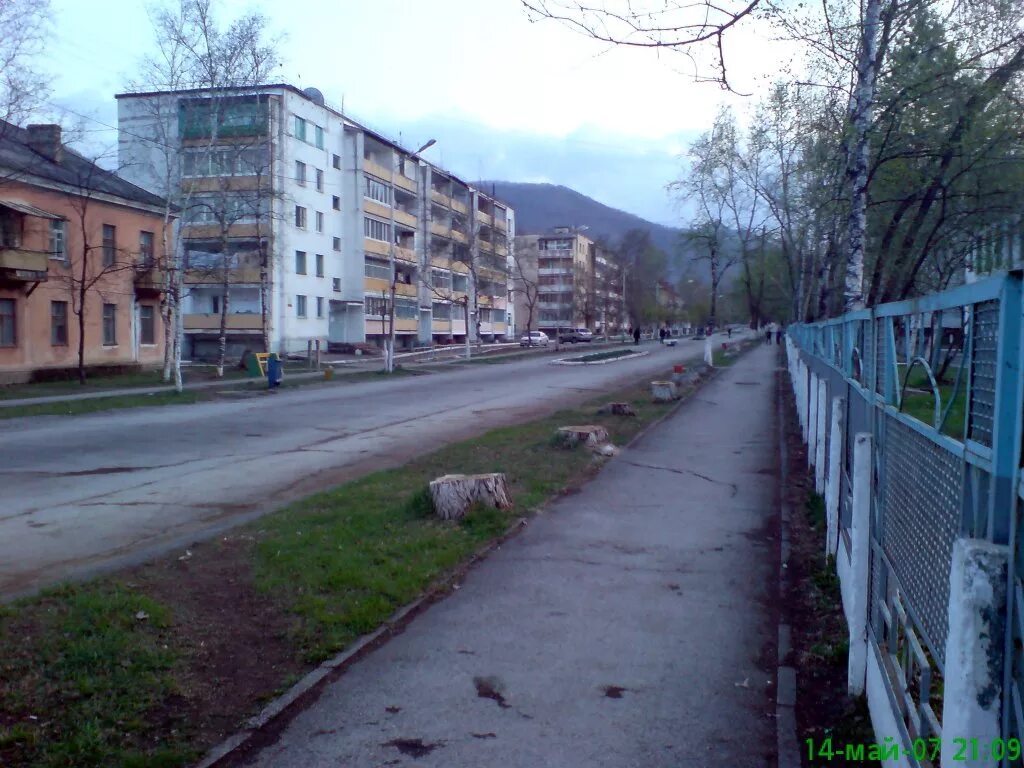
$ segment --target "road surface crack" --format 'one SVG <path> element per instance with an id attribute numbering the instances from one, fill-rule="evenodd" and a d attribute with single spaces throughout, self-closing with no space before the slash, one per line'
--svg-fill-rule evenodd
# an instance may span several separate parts
<path id="1" fill-rule="evenodd" d="M 665 471 L 683 475 L 691 475 L 711 483 L 726 486 L 731 488 L 731 496 L 735 497 L 738 493 L 738 484 L 726 481 L 722 481 L 689 469 L 679 469 L 657 465 L 653 465 L 625 460 L 621 460 L 628 465 L 643 468 Z"/>

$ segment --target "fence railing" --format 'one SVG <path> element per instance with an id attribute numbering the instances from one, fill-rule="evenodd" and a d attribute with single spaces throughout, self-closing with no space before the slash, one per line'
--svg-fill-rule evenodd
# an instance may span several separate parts
<path id="1" fill-rule="evenodd" d="M 977 765 L 1021 765 L 1020 749 L 1006 750 L 1007 740 L 1024 737 L 1024 553 L 1018 513 L 1024 493 L 1021 482 L 1021 449 L 1024 412 L 1022 273 L 1012 272 L 931 296 L 879 306 L 823 322 L 793 326 L 788 330 L 787 359 L 817 491 L 826 494 L 828 553 L 835 556 L 850 633 L 850 690 L 867 692 L 876 736 L 893 738 L 901 751 L 897 764 L 930 766 L 931 752 L 914 748 L 922 740 L 941 740 L 944 766 L 956 764 L 956 751 L 962 742 L 986 753 Z"/>

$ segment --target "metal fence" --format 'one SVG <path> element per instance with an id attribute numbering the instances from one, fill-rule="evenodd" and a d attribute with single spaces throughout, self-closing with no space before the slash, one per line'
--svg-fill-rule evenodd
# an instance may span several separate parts
<path id="1" fill-rule="evenodd" d="M 844 429 L 839 490 L 839 547 L 850 547 L 853 436 L 862 431 L 873 434 L 874 456 L 870 543 L 868 631 L 870 648 L 882 666 L 892 708 L 906 745 L 916 738 L 941 737 L 942 676 L 945 666 L 951 555 L 957 537 L 970 537 L 1008 546 L 1010 559 L 1005 638 L 993 638 L 992 649 L 1000 654 L 1003 671 L 1002 735 L 1007 738 L 1024 736 L 1024 588 L 1024 552 L 1018 512 L 1024 492 L 1021 482 L 1023 327 L 1021 272 L 1012 272 L 923 298 L 884 305 L 823 322 L 793 326 L 788 331 L 810 380 L 812 374 L 827 385 L 829 410 L 835 396 L 842 396 Z"/>

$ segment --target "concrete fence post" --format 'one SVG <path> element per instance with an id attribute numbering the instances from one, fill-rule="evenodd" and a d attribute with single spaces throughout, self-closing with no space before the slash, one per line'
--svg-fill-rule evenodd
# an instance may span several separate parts
<path id="1" fill-rule="evenodd" d="M 826 466 L 826 446 L 828 418 L 828 391 L 827 380 L 819 377 L 817 385 L 817 417 L 815 427 L 816 436 L 815 449 L 815 489 L 817 493 L 824 494 L 825 488 Z"/>
<path id="2" fill-rule="evenodd" d="M 948 613 L 948 629 L 945 654 L 944 697 L 942 715 L 943 739 L 941 754 L 942 765 L 955 765 L 956 739 L 975 738 L 979 744 L 988 745 L 1004 735 L 1000 730 L 1004 654 L 1006 590 L 1009 554 L 1008 547 L 974 539 L 957 539 L 953 544 Z M 969 762 L 971 766 L 997 766 L 1000 762 L 983 753 L 980 760 Z"/>
<path id="3" fill-rule="evenodd" d="M 825 487 L 826 517 L 827 525 L 826 556 L 835 556 L 837 551 L 842 468 L 843 460 L 845 399 L 840 396 L 832 397 L 831 416 L 831 425 Z"/>
<path id="4" fill-rule="evenodd" d="M 807 445 L 807 463 L 809 469 L 814 463 L 816 458 L 817 444 L 817 428 L 819 404 L 818 399 L 818 378 L 815 374 L 811 373 L 809 377 L 808 388 L 808 417 L 806 443 Z"/>
<path id="5" fill-rule="evenodd" d="M 807 430 L 808 406 L 807 389 L 808 371 L 806 365 L 802 360 L 798 360 L 798 375 L 797 380 L 799 384 L 798 403 L 798 409 L 800 416 L 801 437 L 805 446 L 807 442 Z"/>
<path id="6" fill-rule="evenodd" d="M 865 688 L 867 653 L 867 619 L 869 595 L 870 533 L 871 501 L 873 492 L 873 439 L 871 433 L 859 433 L 855 436 L 853 461 L 850 571 L 849 585 L 843 585 L 844 605 L 849 632 L 848 671 L 848 690 L 851 695 L 860 695 Z"/>

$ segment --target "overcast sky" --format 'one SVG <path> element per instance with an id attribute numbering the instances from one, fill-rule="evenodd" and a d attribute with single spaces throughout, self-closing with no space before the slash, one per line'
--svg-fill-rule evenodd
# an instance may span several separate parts
<path id="1" fill-rule="evenodd" d="M 281 80 L 322 90 L 328 103 L 414 149 L 433 137 L 438 143 L 423 155 L 463 177 L 564 184 L 603 202 L 661 223 L 679 224 L 679 211 L 663 188 L 681 172 L 680 154 L 695 136 L 707 129 L 720 103 L 727 101 L 742 110 L 749 100 L 727 95 L 714 85 L 694 83 L 684 57 L 638 49 L 614 48 L 589 40 L 552 21 L 531 23 L 519 0 L 223 0 L 227 16 L 250 8 L 263 11 L 284 40 Z M 132 77 L 134 67 L 153 40 L 143 0 L 53 0 L 56 29 L 47 64 L 56 75 L 52 101 L 87 118 L 90 139 L 115 144 L 116 105 L 113 97 Z M 732 73 L 738 90 L 756 93 L 763 87 L 778 45 L 759 37 L 753 23 L 731 38 Z"/>

